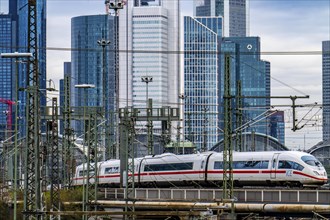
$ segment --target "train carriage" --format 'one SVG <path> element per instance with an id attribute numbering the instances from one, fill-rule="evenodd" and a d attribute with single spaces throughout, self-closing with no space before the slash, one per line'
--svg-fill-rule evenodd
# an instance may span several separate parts
<path id="1" fill-rule="evenodd" d="M 298 186 L 311 186 L 322 185 L 327 182 L 327 174 L 321 163 L 313 156 L 305 152 L 291 151 L 279 151 L 277 152 L 233 152 L 233 161 L 232 165 L 234 185 L 239 186 L 245 186 L 264 185 L 271 186 L 275 185 Z M 135 183 L 140 186 L 158 187 L 159 186 L 178 186 L 203 185 L 218 186 L 222 184 L 224 168 L 223 159 L 223 154 L 215 152 L 206 152 L 197 154 L 179 155 L 168 153 L 160 155 L 148 156 L 134 160 L 134 171 Z M 110 186 L 119 186 L 120 180 L 120 160 L 109 160 L 99 164 L 99 169 L 98 176 L 100 184 Z M 84 183 L 82 180 L 86 177 L 86 172 L 83 171 L 83 165 L 79 165 L 77 169 L 73 185 L 80 185 Z"/>

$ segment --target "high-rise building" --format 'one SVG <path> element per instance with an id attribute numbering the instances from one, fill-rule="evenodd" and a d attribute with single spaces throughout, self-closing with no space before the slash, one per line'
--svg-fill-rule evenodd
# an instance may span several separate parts
<path id="1" fill-rule="evenodd" d="M 323 93 L 322 91 L 323 99 L 323 140 L 326 141 L 330 140 L 330 41 L 323 41 L 322 44 L 322 77 Z"/>
<path id="2" fill-rule="evenodd" d="M 46 0 L 40 0 L 36 2 L 37 18 L 36 22 L 37 30 L 37 42 L 36 42 L 38 49 L 38 66 L 39 80 L 40 98 L 40 102 L 41 106 L 46 106 L 46 12 L 47 14 L 46 5 Z M 9 12 L 13 17 L 14 20 L 17 21 L 17 40 L 15 48 L 17 52 L 23 52 L 21 53 L 29 52 L 27 46 L 28 48 L 28 0 L 9 0 Z M 25 137 L 26 132 L 26 110 L 26 92 L 19 92 L 18 115 L 19 119 L 19 136 Z M 26 88 L 28 82 L 26 78 L 27 74 L 26 72 L 27 68 L 27 63 L 19 65 L 19 75 L 18 79 L 19 83 L 19 88 Z M 42 123 L 41 128 L 43 130 L 45 130 L 45 124 Z"/>
<path id="3" fill-rule="evenodd" d="M 59 102 L 61 107 L 60 110 L 61 114 L 63 114 L 63 110 L 65 98 L 65 87 L 64 83 L 65 83 L 64 79 L 60 79 L 59 83 L 60 91 L 59 89 L 60 93 Z M 64 62 L 63 68 L 64 78 L 68 76 L 70 79 L 71 81 L 71 62 Z M 60 126 L 59 133 L 63 135 L 64 131 L 64 123 L 62 119 L 60 122 Z M 71 90 L 74 88 L 68 88 Z"/>
<path id="4" fill-rule="evenodd" d="M 178 107 L 179 100 L 178 96 L 180 92 L 180 79 L 179 74 L 180 64 L 179 43 L 180 45 L 179 32 L 179 0 L 136 0 L 134 1 L 128 1 L 124 9 L 120 11 L 119 18 L 119 48 L 120 52 L 119 65 L 120 72 L 119 75 L 119 93 L 120 107 L 130 106 L 144 108 L 146 107 L 146 97 L 153 100 L 153 107 L 158 108 L 164 106 Z M 148 83 L 142 82 L 141 77 L 152 77 L 152 82 Z M 154 130 L 160 129 L 160 123 L 154 122 Z"/>
<path id="5" fill-rule="evenodd" d="M 72 75 L 71 82 L 72 86 L 84 84 L 93 84 L 95 88 L 75 88 L 72 92 L 72 105 L 77 107 L 80 106 L 103 106 L 103 98 L 106 97 L 106 107 L 108 111 L 114 111 L 115 95 L 115 81 L 114 58 L 114 17 L 107 15 L 92 15 L 88 16 L 81 16 L 72 18 L 71 23 L 71 46 L 76 49 L 71 52 L 71 65 Z M 83 124 L 76 121 L 74 124 L 75 133 L 79 136 L 84 132 Z M 106 48 L 103 54 L 103 49 L 98 43 L 98 41 L 103 39 L 111 42 Z M 103 88 L 103 68 L 105 68 L 105 77 L 107 88 L 106 92 Z M 106 57 L 106 62 L 103 64 L 103 55 L 107 56 Z"/>
<path id="6" fill-rule="evenodd" d="M 223 17 L 224 27 L 223 33 L 225 37 L 243 37 L 248 35 L 248 22 L 249 15 L 248 6 L 249 0 L 194 0 L 194 16 L 219 16 Z"/>
<path id="7" fill-rule="evenodd" d="M 6 123 L 11 120 L 9 112 L 9 108 L 14 106 L 8 106 L 10 105 L 8 101 L 15 101 L 15 92 L 13 88 L 15 88 L 15 65 L 12 59 L 4 58 L 0 58 L 0 119 L 0 139 L 3 140 L 8 136 L 6 132 L 14 128 L 9 124 Z M 13 20 L 11 15 L 7 15 L 1 14 L 0 17 L 0 53 L 9 53 L 13 52 L 13 50 L 16 44 L 15 40 L 16 28 L 16 22 Z M 14 113 L 13 111 L 12 117 Z"/>
<path id="8" fill-rule="evenodd" d="M 185 121 L 184 128 L 185 138 L 194 143 L 198 149 L 209 149 L 218 142 L 219 118 L 218 112 L 219 110 L 219 93 L 220 87 L 219 62 L 220 58 L 219 47 L 219 43 L 222 37 L 222 17 L 199 17 L 195 18 L 186 16 L 184 19 L 184 89 L 185 100 L 184 117 Z"/>
<path id="9" fill-rule="evenodd" d="M 224 72 L 225 74 L 224 62 L 225 54 L 229 54 L 231 64 L 230 68 L 231 78 L 230 82 L 232 95 L 237 96 L 237 82 L 241 81 L 241 92 L 243 96 L 253 96 L 270 97 L 270 62 L 260 60 L 260 41 L 259 37 L 236 37 L 222 38 L 222 17 L 184 17 L 184 29 L 185 33 L 184 42 L 184 77 L 185 105 L 185 134 L 187 138 L 195 143 L 198 149 L 205 150 L 209 149 L 223 137 L 224 121 L 224 98 Z M 265 112 L 269 109 L 270 103 L 270 98 L 255 98 L 251 99 L 242 99 L 243 117 L 242 124 L 248 124 L 247 128 L 241 132 L 252 131 L 267 134 L 268 132 L 267 120 L 262 120 L 256 123 L 252 123 Z M 237 102 L 233 99 L 231 108 L 236 112 L 237 106 Z M 236 114 L 233 114 L 233 129 L 237 128 L 236 121 Z"/>
<path id="10" fill-rule="evenodd" d="M 221 63 L 220 72 L 222 76 L 220 90 L 221 91 L 220 96 L 222 97 L 224 93 L 224 54 L 230 54 L 231 69 L 231 85 L 232 95 L 237 95 L 237 82 L 241 80 L 241 92 L 243 96 L 266 97 L 270 97 L 270 63 L 266 61 L 262 61 L 260 58 L 260 37 L 230 37 L 228 38 L 224 38 L 221 44 Z M 270 98 L 245 98 L 242 100 L 243 110 L 243 124 L 248 123 L 249 126 L 242 132 L 252 131 L 250 132 L 257 132 L 265 134 L 268 134 L 267 120 L 262 120 L 256 123 L 255 122 L 262 118 L 266 111 L 268 111 L 270 106 Z M 234 100 L 232 109 L 236 109 L 237 104 Z M 220 127 L 223 128 L 224 121 L 220 119 Z M 223 108 L 220 108 L 220 115 L 223 115 Z M 222 100 L 219 105 L 223 106 Z M 233 119 L 235 120 L 236 116 L 234 115 Z"/>
<path id="11" fill-rule="evenodd" d="M 277 139 L 281 144 L 285 145 L 285 124 L 284 115 L 284 111 L 277 111 L 269 117 L 269 128 L 270 132 L 269 135 Z"/>
<path id="12" fill-rule="evenodd" d="M 27 6 L 28 0 L 9 0 L 9 15 L 1 15 L 1 28 L 0 36 L 1 52 L 21 52 L 23 53 L 28 52 L 28 8 Z M 46 0 L 41 0 L 37 2 L 37 18 L 36 23 L 37 27 L 38 63 L 38 69 L 40 81 L 40 86 L 39 88 L 41 92 L 40 98 L 42 107 L 46 105 L 46 94 L 45 90 L 46 86 Z M 15 84 L 16 80 L 15 67 L 12 60 L 4 59 L 0 62 L 5 62 L 1 66 L 2 69 L 0 74 L 2 79 L 1 81 L 4 85 L 2 91 L 7 94 L 0 98 L 14 99 L 16 92 L 16 88 Z M 26 92 L 18 92 L 18 110 L 17 114 L 13 111 L 13 115 L 17 116 L 20 120 L 18 121 L 19 137 L 24 137 L 26 132 Z M 21 62 L 18 66 L 18 76 L 19 88 L 26 88 L 27 84 L 26 74 L 27 64 Z M 2 116 L 0 115 L 1 125 L 3 121 Z"/>

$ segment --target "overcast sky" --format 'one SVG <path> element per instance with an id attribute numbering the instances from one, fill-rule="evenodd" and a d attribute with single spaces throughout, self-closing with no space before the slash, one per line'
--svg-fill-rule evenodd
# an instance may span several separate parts
<path id="1" fill-rule="evenodd" d="M 262 55 L 262 58 L 271 62 L 271 75 L 272 79 L 271 83 L 272 87 L 271 92 L 273 96 L 283 95 L 287 96 L 294 95 L 300 96 L 309 95 L 311 99 L 302 99 L 297 101 L 298 104 L 316 103 L 322 103 L 322 58 L 321 53 L 322 45 L 322 41 L 330 39 L 330 0 L 250 0 L 250 36 L 259 36 L 261 39 L 261 49 L 268 55 Z M 70 34 L 71 18 L 76 16 L 85 15 L 103 14 L 105 12 L 104 5 L 104 0 L 47 0 L 47 12 L 48 16 L 47 25 L 47 45 L 51 48 L 70 48 L 71 44 Z M 289 147 L 294 149 L 311 147 L 322 139 L 321 118 L 321 111 L 317 114 L 318 120 L 314 126 L 308 125 L 315 121 L 309 122 L 304 128 L 299 131 L 294 133 L 290 131 L 292 127 L 291 111 L 289 107 L 281 109 L 286 111 L 287 115 L 286 143 Z M 70 61 L 70 51 L 56 50 L 48 50 L 47 55 L 47 76 L 55 81 L 63 77 L 63 61 Z M 192 15 L 193 0 L 181 0 L 182 11 L 182 15 Z M 299 122 L 310 108 L 298 108 L 298 120 Z M 292 104 L 287 100 L 272 100 L 272 105 L 287 104 Z M 7 0 L 0 0 L 0 11 L 5 13 Z M 312 114 L 316 112 L 317 108 L 312 111 Z"/>

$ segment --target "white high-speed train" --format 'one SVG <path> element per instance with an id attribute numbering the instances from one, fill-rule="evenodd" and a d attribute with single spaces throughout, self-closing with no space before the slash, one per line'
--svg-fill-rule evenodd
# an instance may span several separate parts
<path id="1" fill-rule="evenodd" d="M 323 185 L 328 180 L 326 171 L 320 162 L 313 156 L 305 152 L 291 151 L 279 151 L 275 152 L 233 152 L 233 173 L 234 185 L 239 186 L 247 186 L 262 185 L 273 186 L 277 185 L 282 186 L 310 186 Z M 221 185 L 223 178 L 223 154 L 214 152 L 206 152 L 197 154 L 179 155 L 168 153 L 152 156 L 146 156 L 142 158 L 136 158 L 134 161 L 134 173 L 135 183 L 139 186 L 149 186 L 192 185 Z M 109 186 L 118 186 L 120 182 L 120 160 L 110 160 L 98 163 L 98 173 L 97 175 L 100 185 Z M 73 185 L 81 185 L 86 182 L 87 172 L 83 172 L 83 168 L 88 166 L 82 164 L 76 168 L 76 172 L 73 181 Z"/>

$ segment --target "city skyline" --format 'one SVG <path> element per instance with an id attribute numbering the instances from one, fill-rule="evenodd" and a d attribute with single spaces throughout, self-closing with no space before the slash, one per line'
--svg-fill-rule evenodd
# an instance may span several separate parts
<path id="1" fill-rule="evenodd" d="M 302 95 L 304 92 L 312 97 L 308 100 L 299 101 L 299 103 L 311 103 L 315 102 L 322 103 L 321 75 L 321 42 L 330 38 L 329 23 L 329 2 L 323 1 L 295 1 L 291 2 L 271 1 L 251 1 L 250 6 L 250 36 L 260 36 L 262 41 L 262 52 L 270 52 L 267 54 L 262 54 L 262 59 L 269 60 L 272 64 L 272 95 Z M 62 65 L 64 61 L 70 61 L 70 51 L 62 50 L 57 50 L 57 48 L 70 48 L 70 23 L 70 18 L 78 15 L 89 14 L 101 14 L 105 12 L 104 5 L 104 1 L 80 1 L 78 5 L 75 1 L 66 1 L 66 7 L 63 7 L 63 2 L 50 1 L 48 4 L 48 46 L 55 49 L 47 51 L 48 57 L 48 77 L 56 81 L 63 76 Z M 303 137 L 306 136 L 306 147 L 310 147 L 322 139 L 322 133 L 318 126 L 310 127 L 306 127 L 297 134 L 289 132 L 287 136 L 287 144 L 290 148 L 295 145 L 303 149 Z M 192 1 L 183 1 L 183 6 L 182 15 L 192 14 Z M 289 106 L 290 102 L 286 100 L 279 101 Z M 4 5 L 4 0 L 1 0 L 1 12 Z M 300 54 L 291 53 L 288 51 L 301 52 Z M 272 104 L 279 102 L 272 100 Z M 279 80 L 286 83 L 278 83 Z M 60 32 L 61 39 L 58 37 Z M 282 52 L 277 55 L 276 52 Z M 305 115 L 302 111 L 301 115 Z M 286 125 L 291 126 L 291 123 Z"/>

